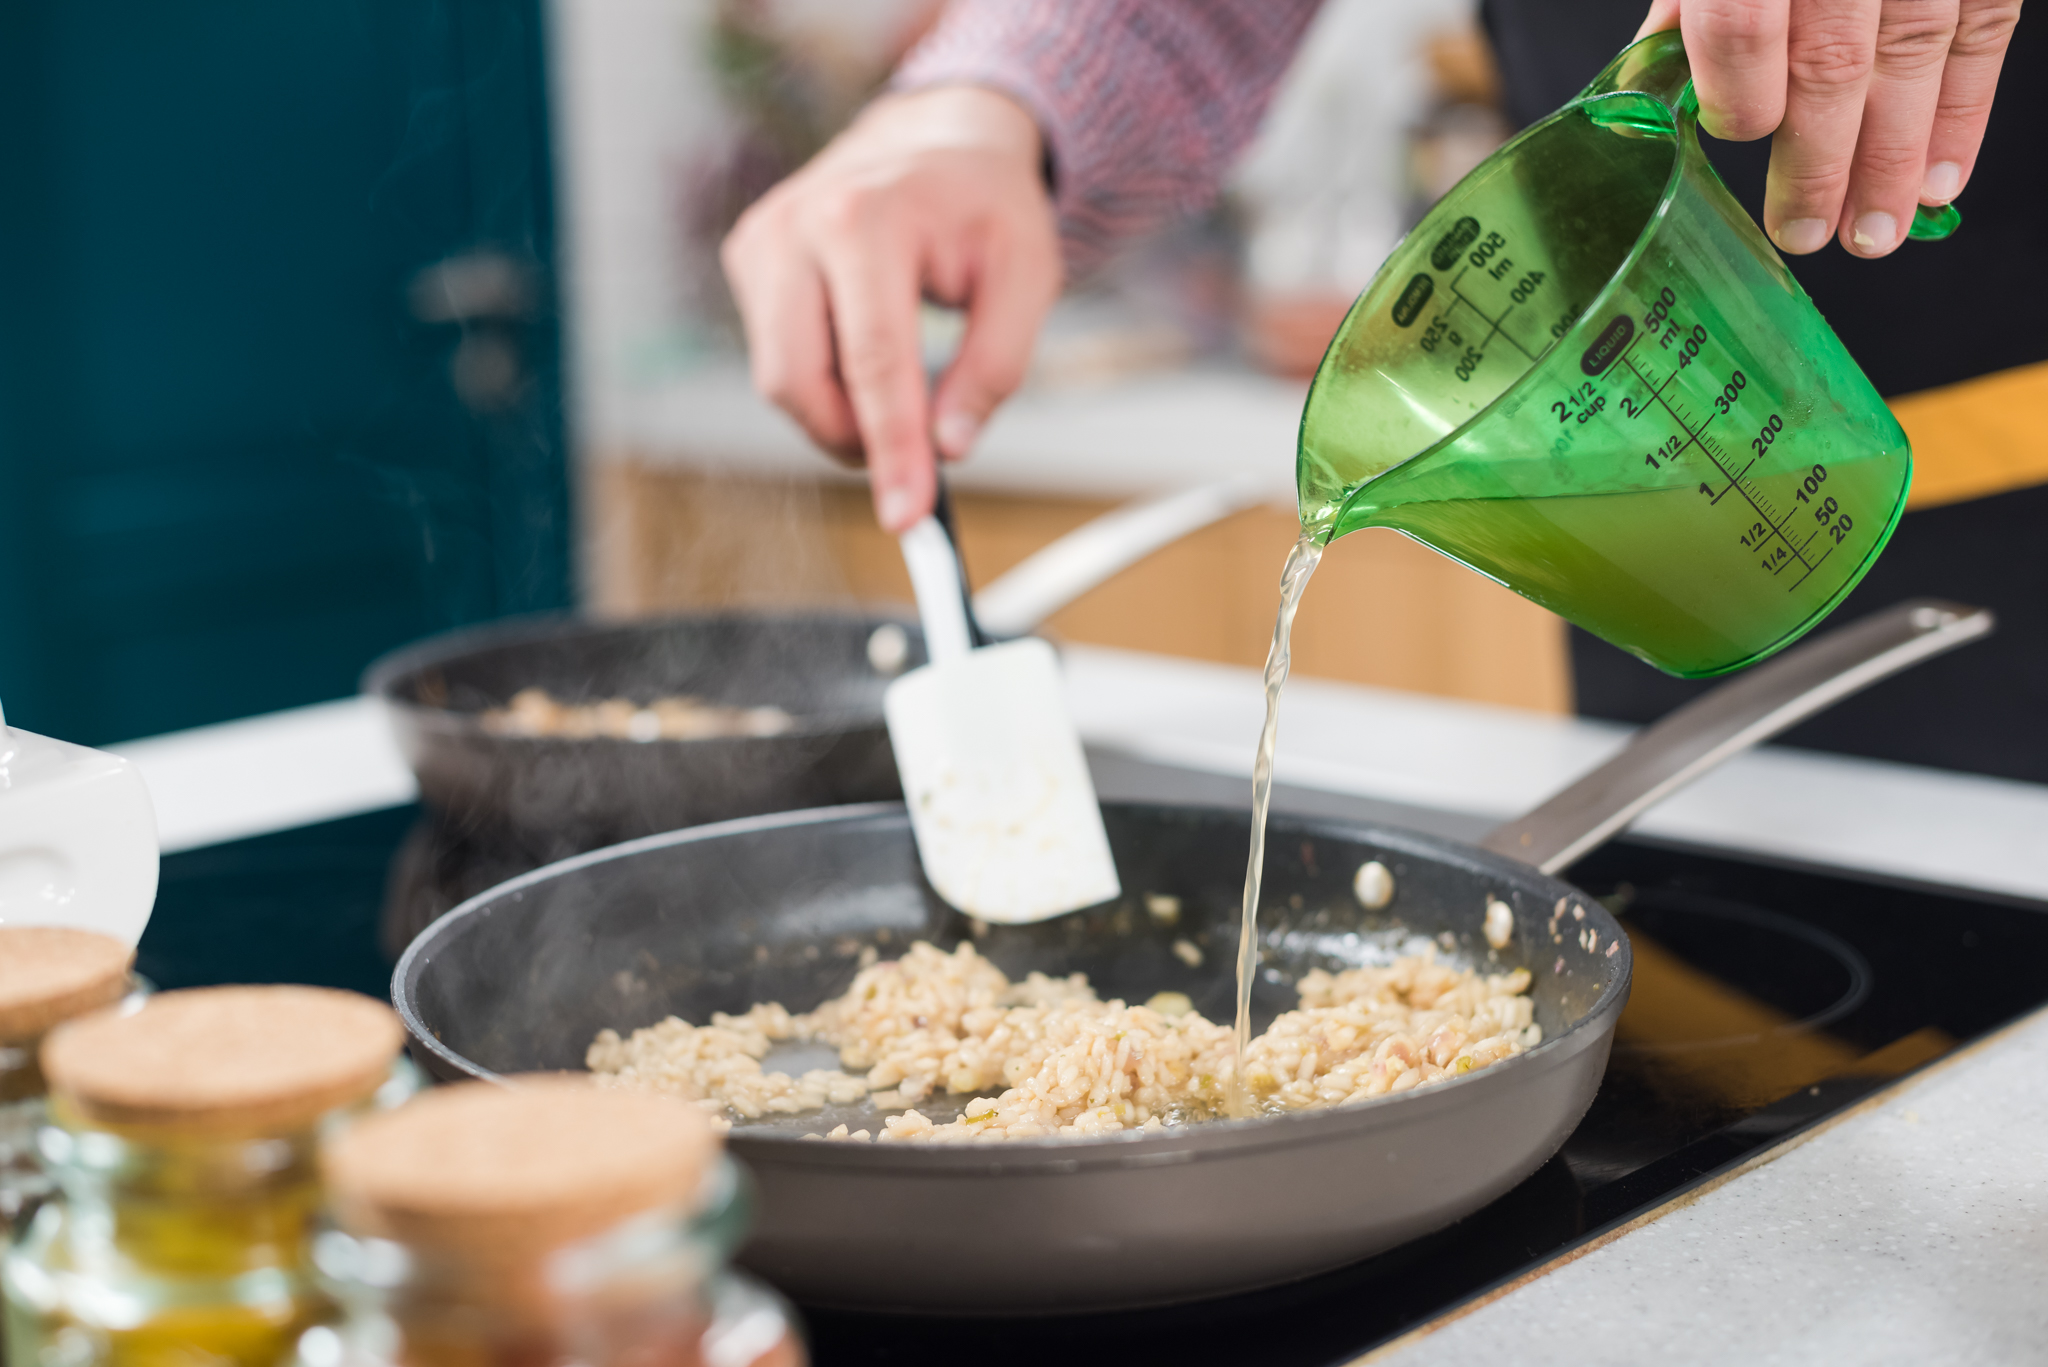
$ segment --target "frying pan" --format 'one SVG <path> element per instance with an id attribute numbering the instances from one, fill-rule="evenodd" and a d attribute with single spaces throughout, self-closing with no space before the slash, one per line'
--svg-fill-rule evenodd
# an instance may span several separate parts
<path id="1" fill-rule="evenodd" d="M 1162 1303 L 1277 1284 L 1367 1256 L 1459 1219 L 1512 1188 L 1561 1146 L 1596 1093 L 1631 977 L 1628 942 L 1609 913 L 1550 874 L 1664 795 L 1736 751 L 1890 672 L 1988 631 L 1988 613 L 1916 602 L 1853 625 L 1757 669 L 1647 730 L 1621 754 L 1479 848 L 1395 828 L 1274 817 L 1268 831 L 1257 1026 L 1293 1004 L 1292 983 L 1311 967 L 1346 968 L 1433 941 L 1448 957 L 1493 971 L 1528 967 L 1541 1045 L 1459 1079 L 1342 1108 L 1107 1137 L 956 1146 L 819 1142 L 801 1137 L 839 1124 L 880 1130 L 880 1115 L 864 1103 L 734 1128 L 729 1142 L 757 1179 L 761 1207 L 744 1261 L 808 1304 L 948 1313 L 1070 1311 Z M 1211 1019 L 1228 1019 L 1248 817 L 1239 812 L 1110 803 L 1104 816 L 1126 894 L 1120 901 L 1033 926 L 977 927 L 926 888 L 902 807 L 871 804 L 742 820 L 643 839 L 535 871 L 470 901 L 436 922 L 400 960 L 392 993 L 425 1068 L 443 1078 L 578 1067 L 595 1032 L 777 1000 L 804 1010 L 848 985 L 867 946 L 892 956 L 919 938 L 947 947 L 967 939 L 1008 973 L 1085 971 L 1102 991 L 1129 999 L 1181 990 Z M 1382 911 L 1365 910 L 1351 892 L 1355 871 L 1369 859 L 1392 870 L 1396 895 Z M 1490 898 L 1514 910 L 1507 948 L 1489 951 L 1480 928 Z M 1179 919 L 1169 926 L 1148 912 L 1147 893 L 1179 898 Z M 768 1058 L 770 1067 L 830 1066 L 825 1058 Z M 1172 951 L 1183 938 L 1202 951 L 1194 966 Z M 919 1107 L 938 1120 L 953 1118 L 944 1104 Z"/>
<path id="2" fill-rule="evenodd" d="M 400 649 L 371 665 L 363 690 L 381 698 L 425 800 L 461 831 L 523 868 L 633 837 L 745 815 L 901 796 L 881 710 L 882 692 L 895 673 L 924 662 L 921 632 L 909 614 L 812 611 L 732 612 L 606 624 L 568 615 L 543 616 L 451 633 Z M 1260 489 L 1242 480 L 1207 485 L 1111 512 L 1048 546 L 976 595 L 977 616 L 998 637 L 1021 634 L 1071 600 L 1150 552 L 1259 500 Z M 735 706 L 779 706 L 795 720 L 790 731 L 770 737 L 634 740 L 493 735 L 479 716 L 530 686 L 573 704 L 621 697 L 641 702 L 681 693 Z M 907 651 L 884 667 L 871 658 L 870 641 L 884 627 L 901 632 Z"/>

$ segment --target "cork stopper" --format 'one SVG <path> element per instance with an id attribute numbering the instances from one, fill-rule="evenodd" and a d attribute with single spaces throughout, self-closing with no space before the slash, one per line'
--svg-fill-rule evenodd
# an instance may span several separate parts
<path id="1" fill-rule="evenodd" d="M 678 1097 L 602 1088 L 585 1076 L 538 1075 L 513 1079 L 511 1087 L 478 1082 L 440 1088 L 352 1125 L 327 1147 L 324 1166 L 332 1208 L 345 1228 L 357 1234 L 386 1238 L 469 1262 L 499 1265 L 532 1260 L 648 1211 L 690 1207 L 719 1148 L 712 1124 L 701 1108 Z"/>
<path id="2" fill-rule="evenodd" d="M 384 1082 L 403 1040 L 403 1030 L 390 1008 L 368 997 L 336 990 L 301 986 L 235 986 L 164 993 L 128 1016 L 104 1012 L 60 1026 L 43 1043 L 41 1062 L 54 1098 L 85 1120 L 104 1124 L 145 1126 L 198 1134 L 281 1134 L 310 1127 L 322 1114 L 369 1097 Z"/>
<path id="3" fill-rule="evenodd" d="M 97 932 L 64 927 L 0 925 L 0 1044 L 15 1044 L 39 1038 L 59 1023 L 114 1003 L 126 992 L 134 949 L 115 938 Z"/>

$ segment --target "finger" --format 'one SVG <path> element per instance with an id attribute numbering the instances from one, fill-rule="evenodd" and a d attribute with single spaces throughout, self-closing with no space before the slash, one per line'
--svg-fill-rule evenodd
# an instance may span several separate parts
<path id="1" fill-rule="evenodd" d="M 2020 14 L 2020 0 L 1963 0 L 1958 11 L 1956 32 L 1950 46 L 1932 126 L 1920 199 L 1929 204 L 1944 204 L 1955 198 L 1967 183 L 1980 148 L 2007 47 Z"/>
<path id="2" fill-rule="evenodd" d="M 751 377 L 758 392 L 791 416 L 822 449 L 845 464 L 861 464 L 861 444 L 853 413 L 836 372 L 830 315 L 823 281 L 811 256 L 779 238 L 771 243 L 743 235 L 744 225 L 728 237 L 720 255 L 740 313 L 748 347 Z"/>
<path id="3" fill-rule="evenodd" d="M 1747 142 L 1767 135 L 1779 125 L 1785 106 L 1789 0 L 1688 0 L 1678 16 L 1700 106 L 1700 124 L 1716 138 Z"/>
<path id="4" fill-rule="evenodd" d="M 1812 0 L 1795 10 L 1787 37 L 1785 116 L 1775 133 L 1765 197 L 1765 228 L 1783 251 L 1800 255 L 1820 249 L 1833 235 L 1840 220 L 1860 129 L 1877 39 L 1880 0 Z"/>
<path id="5" fill-rule="evenodd" d="M 935 459 L 928 434 L 928 408 L 918 326 L 920 295 L 917 247 L 882 209 L 856 190 L 823 215 L 816 243 L 830 303 L 838 372 L 848 398 L 866 457 L 878 519 L 886 531 L 900 533 L 932 510 L 936 488 Z"/>
<path id="6" fill-rule="evenodd" d="M 1903 240 L 1923 183 L 1927 149 L 1950 47 L 1957 26 L 1958 0 L 1885 0 L 1881 11 L 1871 74 L 1839 232 L 1844 247 L 1855 254 L 1871 258 L 1887 255 Z"/>
<path id="7" fill-rule="evenodd" d="M 1037 332 L 1060 289 L 1062 268 L 1049 218 L 1045 225 L 1030 223 L 1022 234 L 1012 225 L 987 246 L 969 303 L 966 331 L 956 355 L 940 381 L 933 402 L 935 439 L 942 454 L 954 461 L 965 457 L 994 409 L 1020 386 L 1028 369 Z"/>
<path id="8" fill-rule="evenodd" d="M 1652 34 L 1668 31 L 1680 27 L 1680 0 L 1653 0 L 1649 12 L 1635 35 L 1637 41 Z"/>

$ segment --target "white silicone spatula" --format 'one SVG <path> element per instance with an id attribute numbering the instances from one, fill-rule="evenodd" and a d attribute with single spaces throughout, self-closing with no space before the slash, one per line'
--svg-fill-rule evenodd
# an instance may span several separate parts
<path id="1" fill-rule="evenodd" d="M 1047 642 L 1029 638 L 975 648 L 955 546 L 938 519 L 927 517 L 899 538 L 919 607 L 929 663 L 895 680 L 885 692 L 884 711 L 924 871 L 933 888 L 953 906 L 986 922 L 1035 922 L 1115 898 L 1120 886 L 1078 735 L 1064 706 L 1056 658 Z"/>

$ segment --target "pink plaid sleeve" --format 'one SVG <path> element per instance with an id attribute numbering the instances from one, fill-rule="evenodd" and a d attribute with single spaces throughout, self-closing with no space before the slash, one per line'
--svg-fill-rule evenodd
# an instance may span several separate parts
<path id="1" fill-rule="evenodd" d="M 1033 111 L 1049 144 L 1062 234 L 1070 266 L 1086 266 L 1117 241 L 1210 204 L 1233 158 L 1248 141 L 1320 0 L 952 0 L 936 27 L 907 57 L 893 82 L 898 90 L 945 84 L 976 84 L 1008 93 Z"/>

